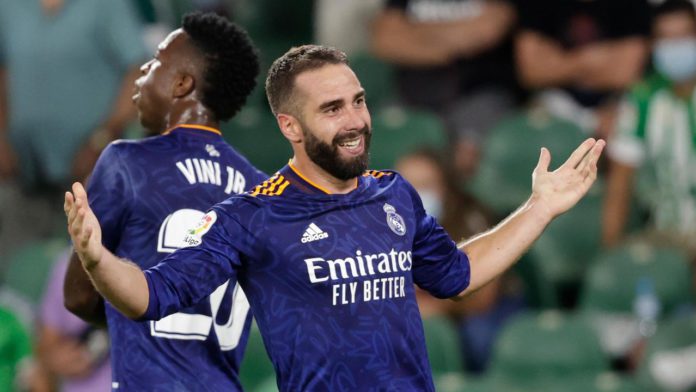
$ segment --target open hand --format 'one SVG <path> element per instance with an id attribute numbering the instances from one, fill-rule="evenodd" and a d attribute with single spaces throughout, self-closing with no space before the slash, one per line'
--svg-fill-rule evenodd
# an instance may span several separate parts
<path id="1" fill-rule="evenodd" d="M 81 183 L 77 182 L 72 185 L 72 192 L 66 192 L 65 197 L 64 210 L 66 214 L 68 223 L 68 231 L 71 237 L 74 248 L 80 259 L 85 270 L 89 270 L 95 266 L 101 259 L 103 252 L 103 247 L 101 241 L 101 229 L 98 221 L 88 204 L 87 194 Z"/>
<path id="2" fill-rule="evenodd" d="M 542 148 L 539 161 L 533 173 L 532 197 L 537 199 L 547 210 L 551 219 L 571 208 L 587 193 L 597 176 L 597 162 L 606 143 L 602 140 L 596 140 L 591 138 L 584 141 L 559 168 L 549 173 L 548 169 L 551 159 L 550 153 L 546 148 Z"/>

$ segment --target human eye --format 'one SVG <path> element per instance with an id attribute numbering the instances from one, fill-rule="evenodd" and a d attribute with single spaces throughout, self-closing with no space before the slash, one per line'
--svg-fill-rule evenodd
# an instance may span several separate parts
<path id="1" fill-rule="evenodd" d="M 336 105 L 334 105 L 327 107 L 324 111 L 325 113 L 330 114 L 335 114 L 339 112 L 340 111 L 340 107 Z"/>

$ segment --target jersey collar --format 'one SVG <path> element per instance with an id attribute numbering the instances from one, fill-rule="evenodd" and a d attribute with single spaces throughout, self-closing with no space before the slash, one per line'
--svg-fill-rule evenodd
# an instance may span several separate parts
<path id="1" fill-rule="evenodd" d="M 166 130 L 162 135 L 166 135 L 176 130 L 187 130 L 195 132 L 209 132 L 221 136 L 222 134 L 220 130 L 215 128 L 202 125 L 194 124 L 177 124 L 177 125 Z"/>
<path id="2" fill-rule="evenodd" d="M 286 167 L 282 168 L 281 172 L 288 180 L 289 178 L 291 184 L 295 185 L 300 191 L 304 193 L 324 195 L 335 195 L 327 189 L 315 183 L 303 174 L 289 161 Z M 360 186 L 360 176 L 356 180 L 355 186 L 349 193 L 354 191 Z"/>

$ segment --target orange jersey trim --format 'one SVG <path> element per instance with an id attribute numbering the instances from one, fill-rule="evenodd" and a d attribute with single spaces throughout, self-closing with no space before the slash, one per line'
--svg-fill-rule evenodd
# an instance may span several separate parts
<path id="1" fill-rule="evenodd" d="M 255 197 L 260 194 L 271 196 L 276 196 L 281 195 L 289 184 L 289 182 L 280 174 L 276 173 L 276 174 L 261 184 L 256 186 L 250 194 L 250 195 Z"/>
<path id="2" fill-rule="evenodd" d="M 378 179 L 386 175 L 392 175 L 392 173 L 390 172 L 386 172 L 374 170 L 367 170 L 363 175 L 363 177 L 366 177 L 371 176 L 377 179 Z"/>
<path id="3" fill-rule="evenodd" d="M 201 125 L 191 124 L 179 124 L 166 130 L 163 134 L 165 135 L 177 128 L 183 128 L 196 129 L 210 132 L 214 133 L 218 135 L 222 135 L 221 131 L 215 128 Z"/>
<path id="4" fill-rule="evenodd" d="M 318 189 L 327 194 L 332 194 L 331 192 L 324 188 L 318 185 L 309 179 L 296 169 L 292 164 L 293 163 L 288 163 L 288 165 L 292 171 L 302 179 L 314 187 Z M 353 190 L 357 189 L 358 185 L 358 181 L 356 177 L 355 181 L 355 185 L 353 189 Z"/>

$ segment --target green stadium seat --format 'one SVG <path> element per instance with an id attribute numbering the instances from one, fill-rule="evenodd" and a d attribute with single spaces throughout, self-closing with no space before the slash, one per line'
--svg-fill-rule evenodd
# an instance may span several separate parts
<path id="1" fill-rule="evenodd" d="M 597 332 L 601 338 L 603 349 L 612 357 L 620 358 L 626 356 L 655 326 L 651 324 L 641 324 L 634 312 L 634 303 L 639 283 L 647 278 L 651 280 L 654 291 L 662 309 L 660 316 L 666 316 L 678 311 L 692 302 L 691 275 L 687 255 L 678 249 L 655 245 L 635 240 L 613 249 L 606 250 L 597 256 L 588 272 L 580 300 L 580 308 L 592 321 Z"/>
<path id="2" fill-rule="evenodd" d="M 59 254 L 66 249 L 68 245 L 67 241 L 61 238 L 55 238 L 46 240 L 36 241 L 24 246 L 16 252 L 10 258 L 9 265 L 5 273 L 4 280 L 4 285 L 5 289 L 10 290 L 36 307 L 41 301 L 48 278 L 55 261 Z"/>
<path id="3" fill-rule="evenodd" d="M 636 285 L 640 279 L 647 277 L 653 280 L 655 292 L 661 303 L 664 315 L 668 315 L 681 306 L 693 302 L 692 275 L 688 257 L 684 252 L 677 248 L 657 246 L 642 242 L 635 241 L 613 249 L 606 250 L 597 257 L 588 272 L 580 304 L 583 310 L 613 313 L 631 313 L 636 292 Z"/>
<path id="4" fill-rule="evenodd" d="M 555 170 L 586 137 L 582 130 L 572 123 L 552 117 L 540 111 L 519 112 L 502 121 L 492 129 L 483 147 L 479 169 L 468 185 L 472 193 L 495 212 L 502 216 L 512 211 L 528 198 L 531 192 L 531 174 L 538 161 L 540 149 L 543 145 L 551 151 L 552 161 L 550 168 Z"/>
<path id="5" fill-rule="evenodd" d="M 290 2 L 280 2 L 272 0 L 238 0 L 231 3 L 232 13 L 232 19 L 236 22 L 245 27 L 255 41 L 260 42 L 273 39 L 287 39 L 303 43 L 311 43 L 313 36 L 313 25 L 312 20 L 314 12 L 314 2 L 310 0 L 297 0 Z"/>
<path id="6" fill-rule="evenodd" d="M 585 197 L 574 207 L 553 221 L 529 250 L 527 259 L 536 271 L 539 280 L 550 286 L 553 297 L 553 303 L 543 304 L 550 306 L 559 306 L 561 294 L 565 287 L 571 287 L 576 291 L 580 285 L 593 258 L 600 249 L 601 218 L 602 202 L 602 183 L 599 179 Z M 573 297 L 573 303 L 578 294 L 566 294 Z"/>
<path id="7" fill-rule="evenodd" d="M 524 384 L 515 386 L 508 384 L 500 385 L 496 390 L 527 392 L 548 391 L 579 392 L 647 392 L 640 388 L 636 381 L 628 377 L 609 372 L 604 372 L 596 374 L 580 375 L 565 377 L 545 379 L 528 385 Z"/>
<path id="8" fill-rule="evenodd" d="M 398 107 L 392 107 L 378 111 L 372 118 L 373 135 L 371 144 L 370 167 L 379 170 L 393 168 L 398 158 L 419 148 L 428 147 L 436 149 L 443 149 L 446 145 L 446 134 L 442 123 L 439 118 L 432 113 L 405 109 Z"/>
<path id="9" fill-rule="evenodd" d="M 486 375 L 481 379 L 470 382 L 459 390 L 463 392 L 487 392 L 494 391 L 517 392 L 620 392 L 649 392 L 640 387 L 634 379 L 610 372 L 597 373 L 566 376 L 562 377 L 554 376 L 548 376 L 530 381 L 520 382 L 516 380 L 496 375 Z"/>
<path id="10" fill-rule="evenodd" d="M 278 392 L 279 390 L 277 386 L 277 381 L 275 376 L 271 376 L 273 377 L 270 377 L 265 380 L 254 389 L 253 392 Z"/>
<path id="11" fill-rule="evenodd" d="M 283 136 L 274 117 L 269 110 L 254 106 L 250 106 L 245 108 L 229 122 L 222 125 L 221 129 L 226 140 L 236 149 L 246 157 L 259 169 L 271 175 L 287 164 L 292 155 L 289 143 Z"/>
<path id="12" fill-rule="evenodd" d="M 268 356 L 258 327 L 255 321 L 252 324 L 246 349 L 240 368 L 240 379 L 245 391 L 254 391 L 264 386 L 264 391 L 270 391 L 267 386 L 269 378 L 275 380 L 275 372 L 271 361 Z M 273 382 L 272 386 L 275 386 L 275 382 Z"/>
<path id="13" fill-rule="evenodd" d="M 508 380 L 515 384 L 531 384 L 546 380 L 564 377 L 593 375 L 608 370 L 609 363 L 602 351 L 597 337 L 589 323 L 584 318 L 553 311 L 531 312 L 515 317 L 503 330 L 495 346 L 490 371 L 498 380 Z"/>
<path id="14" fill-rule="evenodd" d="M 641 386 L 650 391 L 664 390 L 673 391 L 696 391 L 696 316 L 675 318 L 664 323 L 658 328 L 657 332 L 648 342 L 645 355 L 639 366 L 637 378 Z"/>
<path id="15" fill-rule="evenodd" d="M 314 8 L 313 0 L 297 0 L 290 2 L 280 2 L 272 0 L 237 0 L 231 2 L 232 20 L 238 23 L 246 29 L 259 49 L 261 64 L 260 70 L 259 85 L 263 85 L 267 71 L 274 60 L 286 52 L 292 47 L 313 42 L 313 25 L 312 21 Z"/>
<path id="16" fill-rule="evenodd" d="M 436 391 L 441 392 L 466 392 L 470 391 L 469 382 L 462 372 L 451 372 L 449 373 L 433 374 L 433 378 L 435 386 Z"/>
<path id="17" fill-rule="evenodd" d="M 445 374 L 462 372 L 464 368 L 456 327 L 450 319 L 440 316 L 434 316 L 423 319 L 423 323 L 429 360 L 433 374 Z"/>

